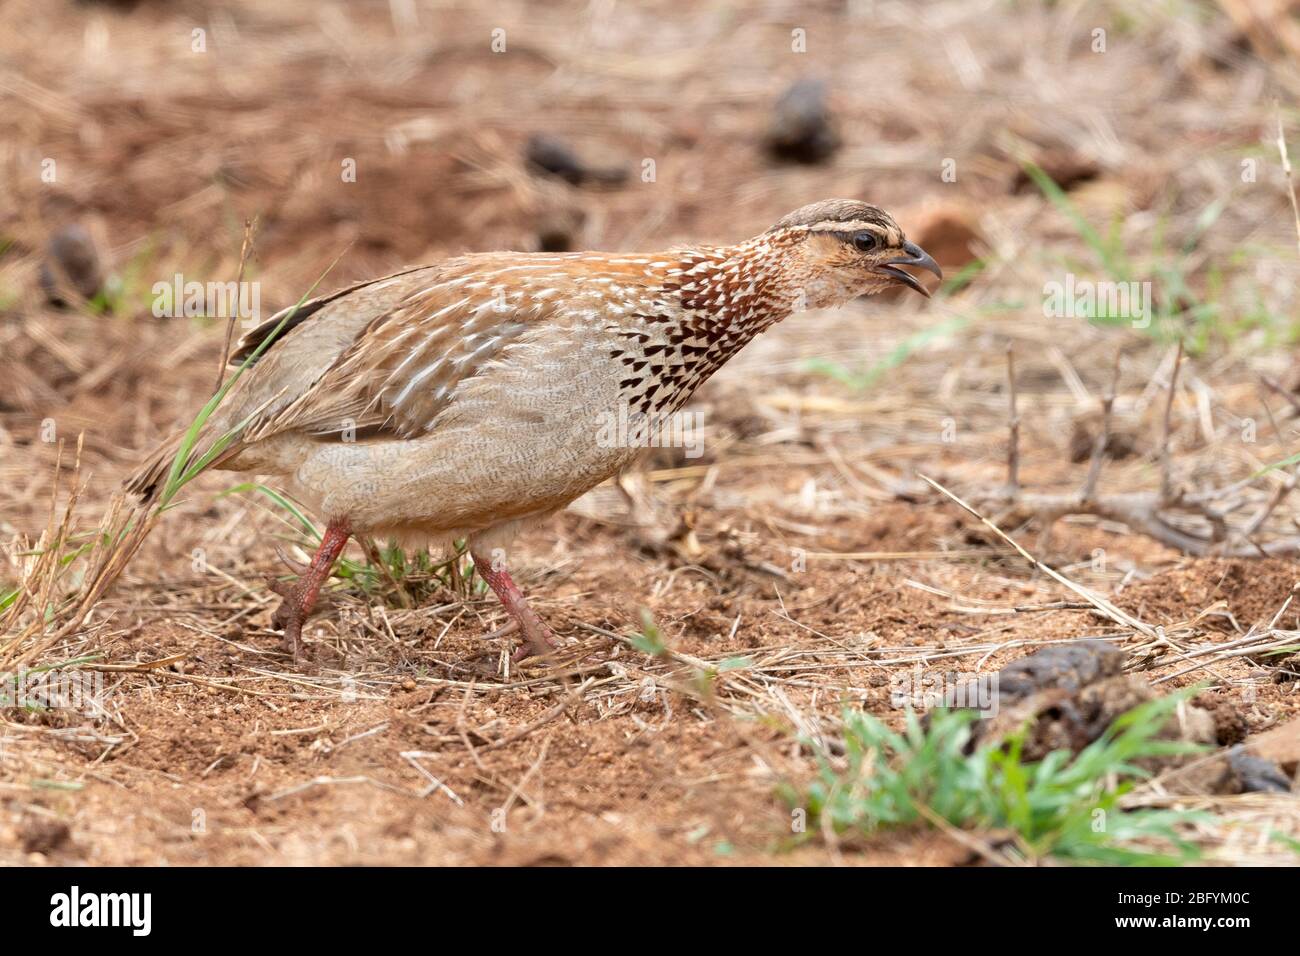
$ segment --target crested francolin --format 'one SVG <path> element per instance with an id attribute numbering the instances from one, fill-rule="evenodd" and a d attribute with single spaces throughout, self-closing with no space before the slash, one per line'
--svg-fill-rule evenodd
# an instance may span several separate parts
<path id="1" fill-rule="evenodd" d="M 680 409 L 703 382 L 757 334 L 795 312 L 836 306 L 897 284 L 926 292 L 903 265 L 941 272 L 882 209 L 859 201 L 829 200 L 802 207 L 757 236 L 732 245 L 695 246 L 656 253 L 491 253 L 468 255 L 361 283 L 279 313 L 244 337 L 231 362 L 257 356 L 206 424 L 190 459 L 195 462 L 223 436 L 234 435 L 208 467 L 280 476 L 289 491 L 327 524 L 322 542 L 307 572 L 284 595 L 275 617 L 294 656 L 301 654 L 301 629 L 350 534 L 442 545 L 464 538 L 477 569 L 524 635 L 517 658 L 553 648 L 552 632 L 528 605 L 501 558 L 520 526 L 553 513 L 630 464 L 644 443 L 601 440 L 602 424 L 614 418 L 647 426 Z M 128 481 L 128 488 L 148 498 L 157 495 L 181 443 L 179 436 L 159 449 Z"/>

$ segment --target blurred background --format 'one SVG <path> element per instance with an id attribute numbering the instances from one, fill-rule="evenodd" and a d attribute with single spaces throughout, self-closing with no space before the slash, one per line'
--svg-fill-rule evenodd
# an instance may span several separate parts
<path id="1" fill-rule="evenodd" d="M 31 422 L 55 414 L 68 435 L 94 422 L 87 455 L 120 464 L 203 398 L 215 369 L 223 323 L 153 318 L 154 282 L 234 279 L 247 220 L 258 227 L 244 278 L 259 282 L 264 313 L 294 302 L 345 249 L 326 287 L 459 252 L 495 249 L 643 249 L 744 238 L 808 201 L 843 195 L 883 205 L 957 278 L 962 291 L 928 307 L 917 298 L 862 306 L 859 314 L 782 329 L 778 354 L 801 360 L 807 347 L 855 382 L 919 329 L 961 316 L 967 343 L 1009 313 L 1029 338 L 1074 333 L 1040 320 L 1041 286 L 1065 273 L 1151 280 L 1162 327 L 1186 329 L 1200 346 L 1288 345 L 1294 332 L 1294 232 L 1275 143 L 1277 122 L 1294 120 L 1297 20 L 1283 0 L 1135 3 L 944 2 L 700 3 L 461 4 L 408 0 L 338 3 L 58 2 L 11 0 L 1 9 L 0 295 L 7 485 L 37 477 L 12 453 L 26 444 Z M 1053 203 L 1025 170 L 1033 162 L 1069 195 Z M 80 295 L 53 312 L 52 278 Z M 767 371 L 807 371 L 797 362 L 772 366 Z"/>
<path id="2" fill-rule="evenodd" d="M 86 455 L 122 466 L 208 393 L 225 327 L 219 316 L 175 321 L 151 315 L 156 281 L 235 279 L 247 220 L 257 224 L 245 278 L 258 282 L 264 314 L 293 302 L 343 253 L 325 288 L 467 250 L 651 249 L 748 237 L 799 205 L 830 196 L 860 197 L 885 207 L 946 267 L 952 293 L 930 306 L 915 297 L 860 305 L 847 317 L 795 322 L 743 356 L 767 373 L 829 373 L 857 384 L 923 328 L 960 332 L 970 346 L 1007 318 L 1032 342 L 1078 333 L 1080 322 L 1043 322 L 1042 286 L 1065 275 L 1151 281 L 1159 320 L 1147 339 L 1184 330 L 1195 348 L 1286 347 L 1294 335 L 1295 236 L 1275 143 L 1278 120 L 1294 121 L 1297 20 L 1283 0 L 1135 3 L 944 2 L 698 3 L 463 4 L 402 0 L 345 3 L 61 2 L 10 0 L 1 11 L 0 301 L 3 317 L 5 485 L 38 476 L 12 453 L 27 444 L 32 424 L 55 414 L 66 435 L 94 423 Z M 1033 163 L 1065 191 L 1057 202 L 1026 172 Z"/>

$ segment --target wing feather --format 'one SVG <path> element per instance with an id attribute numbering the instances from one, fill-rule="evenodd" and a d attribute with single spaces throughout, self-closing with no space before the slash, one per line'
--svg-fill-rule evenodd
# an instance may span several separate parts
<path id="1" fill-rule="evenodd" d="M 455 397 L 459 384 L 476 374 L 549 309 L 541 303 L 526 307 L 518 293 L 512 297 L 482 288 L 472 275 L 463 273 L 411 294 L 371 322 L 333 365 L 291 403 L 275 413 L 251 424 L 244 438 L 251 443 L 289 430 L 319 436 L 342 433 L 382 434 L 408 439 L 426 432 Z"/>
<path id="2" fill-rule="evenodd" d="M 277 312 L 267 320 L 245 334 L 238 340 L 235 351 L 230 355 L 229 364 L 238 367 L 261 345 L 287 316 L 293 314 L 270 347 L 274 346 L 283 340 L 288 333 L 316 314 L 327 305 L 362 289 L 376 286 L 430 267 L 419 266 L 406 269 L 378 278 L 363 281 L 319 297 L 305 301 L 299 306 L 289 306 Z M 266 356 L 265 350 L 252 365 Z"/>

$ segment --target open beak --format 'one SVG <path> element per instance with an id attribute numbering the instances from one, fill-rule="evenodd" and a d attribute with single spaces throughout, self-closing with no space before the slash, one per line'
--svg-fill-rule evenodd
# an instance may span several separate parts
<path id="1" fill-rule="evenodd" d="M 892 259 L 878 265 L 873 271 L 888 276 L 918 292 L 928 298 L 930 294 L 916 277 L 897 266 L 910 266 L 929 271 L 942 280 L 943 276 L 940 268 L 930 255 L 913 242 L 905 241 L 901 247 L 907 256 Z"/>

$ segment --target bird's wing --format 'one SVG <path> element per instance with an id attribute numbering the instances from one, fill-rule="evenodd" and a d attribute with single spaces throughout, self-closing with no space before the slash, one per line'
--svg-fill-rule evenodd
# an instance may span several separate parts
<path id="1" fill-rule="evenodd" d="M 214 448 L 217 442 L 227 443 L 226 457 L 236 456 L 248 443 L 248 430 L 274 421 L 335 365 L 374 321 L 407 299 L 412 292 L 437 281 L 442 269 L 436 266 L 409 270 L 352 286 L 302 304 L 296 311 L 283 310 L 244 336 L 234 357 L 240 363 L 262 344 L 283 320 L 285 325 L 250 367 L 243 370 L 196 440 L 190 461 L 196 460 Z M 148 497 L 155 495 L 175 456 L 187 437 L 184 429 L 159 446 L 127 480 L 128 489 Z"/>
<path id="2" fill-rule="evenodd" d="M 519 293 L 511 294 L 476 275 L 472 268 L 442 269 L 434 283 L 412 291 L 390 309 L 374 317 L 328 369 L 286 406 L 251 422 L 242 439 L 249 443 L 287 432 L 320 435 L 347 433 L 409 438 L 426 432 L 454 398 L 458 385 L 475 374 L 551 309 L 542 300 L 525 300 Z"/>
<path id="3" fill-rule="evenodd" d="M 284 340 L 287 335 L 308 319 L 318 315 L 324 307 L 361 290 L 385 285 L 391 281 L 430 268 L 425 265 L 402 270 L 385 276 L 356 283 L 352 285 L 281 310 L 241 337 L 229 359 L 229 365 L 239 366 L 255 352 L 284 321 L 276 337 L 251 364 L 255 364 L 264 356 L 266 351 Z"/>

